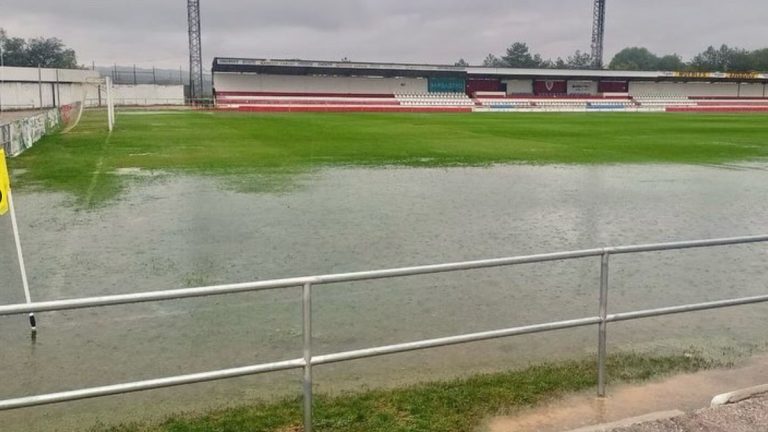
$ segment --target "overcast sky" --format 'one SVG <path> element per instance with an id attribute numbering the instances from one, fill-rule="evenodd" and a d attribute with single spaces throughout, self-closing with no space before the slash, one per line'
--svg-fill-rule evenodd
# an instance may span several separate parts
<path id="1" fill-rule="evenodd" d="M 565 57 L 577 49 L 590 50 L 592 0 L 202 0 L 203 48 L 207 70 L 214 56 L 337 60 L 346 57 L 355 61 L 382 61 L 451 63 L 463 57 L 473 64 L 478 63 L 490 52 L 500 53 L 513 41 L 524 41 L 546 58 Z M 76 50 L 80 63 L 102 65 L 135 63 L 142 66 L 177 67 L 187 62 L 186 0 L 0 0 L 0 25 L 12 35 L 25 37 L 56 36 Z M 750 49 L 768 46 L 768 0 L 608 0 L 607 12 L 606 59 L 625 46 L 645 46 L 658 53 L 678 53 L 687 58 L 711 45 L 724 43 Z"/>

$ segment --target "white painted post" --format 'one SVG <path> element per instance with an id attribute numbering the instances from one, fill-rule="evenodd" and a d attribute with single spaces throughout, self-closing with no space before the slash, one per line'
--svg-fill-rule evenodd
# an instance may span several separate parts
<path id="1" fill-rule="evenodd" d="M 9 189 L 8 194 L 8 200 L 11 217 L 12 226 L 14 238 L 22 280 L 26 303 L 31 304 L 31 297 L 27 275 L 20 238 L 19 230 L 16 216 L 14 203 L 11 191 Z M 30 313 L 29 318 L 32 334 L 35 335 L 37 330 L 36 325 L 36 319 L 34 313 Z"/>
<path id="2" fill-rule="evenodd" d="M 43 100 L 42 81 L 42 69 L 40 65 L 38 67 L 38 80 L 39 100 L 39 104 L 40 104 L 39 108 L 42 109 L 44 108 Z"/>
<path id="3" fill-rule="evenodd" d="M 108 122 L 109 132 L 113 132 L 114 122 L 114 108 L 112 90 L 112 82 L 110 77 L 105 77 L 106 96 L 107 102 L 108 118 Z"/>

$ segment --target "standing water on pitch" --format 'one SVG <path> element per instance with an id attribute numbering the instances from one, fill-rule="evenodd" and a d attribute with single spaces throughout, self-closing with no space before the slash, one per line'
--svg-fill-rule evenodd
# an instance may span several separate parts
<path id="1" fill-rule="evenodd" d="M 606 246 L 762 234 L 767 232 L 768 166 L 719 167 L 667 165 L 618 166 L 497 166 L 485 168 L 417 169 L 328 169 L 297 175 L 283 188 L 259 187 L 268 178 L 222 179 L 165 175 L 146 177 L 137 171 L 128 191 L 115 201 L 94 210 L 78 210 L 65 195 L 31 192 L 17 194 L 17 206 L 34 300 L 51 300 L 501 257 Z M 0 397 L 8 398 L 299 358 L 301 354 L 301 292 L 295 289 L 136 305 L 41 314 L 39 339 L 32 345 L 24 317 L 0 318 Z M 562 262 L 315 287 L 314 305 L 316 354 L 323 354 L 416 340 L 596 315 L 600 263 L 598 258 Z M 609 308 L 613 312 L 764 294 L 766 244 L 612 257 Z M 419 352 L 316 368 L 319 392 L 400 384 L 520 366 L 537 361 L 590 356 L 596 349 L 596 329 L 589 328 Z M 21 430 L 45 430 L 50 421 L 58 426 L 101 418 L 106 422 L 195 409 L 299 392 L 298 371 L 3 413 L 0 420 Z M 609 350 L 682 352 L 692 349 L 712 353 L 758 349 L 764 345 L 765 307 L 750 307 L 610 325 Z M 4 283 L 0 295 L 4 304 L 24 301 L 15 255 L 3 252 L 0 262 Z M 0 220 L 0 244 L 13 244 L 8 219 Z"/>

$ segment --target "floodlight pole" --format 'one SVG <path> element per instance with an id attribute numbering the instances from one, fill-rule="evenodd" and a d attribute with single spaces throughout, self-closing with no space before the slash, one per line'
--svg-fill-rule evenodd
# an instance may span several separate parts
<path id="1" fill-rule="evenodd" d="M 606 0 L 594 0 L 593 22 L 592 41 L 592 53 L 593 67 L 596 69 L 603 69 L 604 53 L 604 40 L 605 30 L 606 8 Z"/>
<path id="2" fill-rule="evenodd" d="M 200 7 L 200 0 L 187 0 L 188 25 L 189 47 L 190 73 L 190 98 L 194 103 L 196 99 L 203 98 L 203 78 L 202 55 L 201 30 Z"/>

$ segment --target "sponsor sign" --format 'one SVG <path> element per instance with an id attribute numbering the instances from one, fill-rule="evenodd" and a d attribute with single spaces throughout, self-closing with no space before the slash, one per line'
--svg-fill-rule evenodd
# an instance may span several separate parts
<path id="1" fill-rule="evenodd" d="M 761 75 L 764 75 L 756 72 L 741 72 L 735 73 L 731 72 L 733 73 L 728 73 L 726 74 L 727 78 L 736 79 L 757 79 L 761 78 Z"/>
<path id="2" fill-rule="evenodd" d="M 592 94 L 597 92 L 597 83 L 594 81 L 580 81 L 572 80 L 568 82 L 568 94 Z"/>
<path id="3" fill-rule="evenodd" d="M 684 78 L 705 79 L 708 78 L 712 78 L 713 73 L 707 72 L 686 71 L 684 72 L 675 72 L 674 75 L 675 77 Z"/>
<path id="4" fill-rule="evenodd" d="M 707 72 L 685 71 L 683 72 L 674 72 L 672 76 L 680 78 L 705 79 L 743 79 L 747 80 L 762 79 L 768 79 L 768 74 L 763 74 L 756 72 L 729 72 L 725 73 L 721 72 Z"/>

